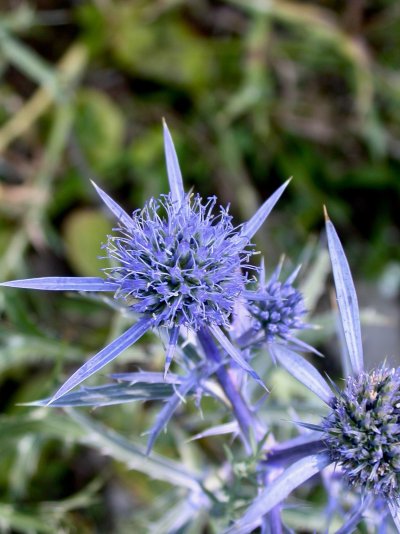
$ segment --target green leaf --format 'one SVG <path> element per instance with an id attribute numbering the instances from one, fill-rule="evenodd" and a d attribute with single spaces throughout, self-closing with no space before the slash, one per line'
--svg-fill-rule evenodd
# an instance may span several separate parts
<path id="1" fill-rule="evenodd" d="M 171 11 L 162 17 L 149 18 L 149 10 L 145 3 L 133 2 L 129 3 L 118 3 L 114 6 L 113 15 L 108 21 L 108 37 L 110 47 L 117 61 L 126 70 L 144 77 L 177 86 L 186 87 L 196 92 L 210 83 L 216 54 L 223 45 L 221 40 L 215 51 L 210 45 L 210 40 L 203 39 Z"/>
<path id="2" fill-rule="evenodd" d="M 0 416 L 0 424 L 2 431 L 0 434 L 0 450 L 9 449 L 12 447 L 11 442 L 18 440 L 26 435 L 39 435 L 43 437 L 56 438 L 63 440 L 71 440 L 76 441 L 82 438 L 84 433 L 81 427 L 70 418 L 61 413 L 55 413 L 48 409 L 39 408 L 41 409 L 31 410 L 28 415 Z"/>
<path id="3" fill-rule="evenodd" d="M 129 441 L 114 431 L 86 417 L 71 409 L 67 409 L 70 416 L 83 427 L 86 432 L 83 442 L 87 445 L 90 445 L 115 459 L 124 463 L 130 468 L 142 472 L 155 479 L 165 481 L 173 485 L 174 487 L 179 486 L 202 493 L 200 482 L 199 474 L 191 472 L 185 468 L 183 464 L 179 462 L 165 458 L 155 453 L 147 457 L 145 448 L 131 440 Z"/>
<path id="4" fill-rule="evenodd" d="M 85 89 L 80 91 L 77 96 L 76 123 L 75 123 L 78 140 L 89 163 L 92 167 L 98 171 L 103 171 L 114 163 L 119 155 L 122 146 L 125 126 L 123 114 L 116 104 L 104 93 L 94 90 Z"/>
<path id="5" fill-rule="evenodd" d="M 0 524 L 3 532 L 10 531 L 25 533 L 29 534 L 37 533 L 54 534 L 54 527 L 50 525 L 48 519 L 40 516 L 37 512 L 21 512 L 13 505 L 4 503 L 0 503 Z"/>
<path id="6" fill-rule="evenodd" d="M 60 341 L 34 336 L 15 334 L 0 328 L 0 374 L 4 374 L 8 369 L 17 369 L 23 366 L 40 363 L 47 361 L 52 364 L 60 359 L 67 359 L 67 361 L 81 361 L 87 354 L 84 350 L 72 345 L 68 345 Z"/>
<path id="7" fill-rule="evenodd" d="M 111 234 L 113 226 L 111 220 L 98 210 L 84 209 L 80 209 L 72 212 L 65 221 L 63 229 L 64 241 L 66 248 L 66 254 L 69 261 L 77 275 L 90 276 L 99 276 L 101 269 L 109 266 L 108 260 L 100 260 L 99 258 L 105 256 L 106 252 L 100 247 L 107 242 L 107 235 Z"/>
<path id="8" fill-rule="evenodd" d="M 31 48 L 17 40 L 4 29 L 4 27 L 0 26 L 0 49 L 8 61 L 21 72 L 33 80 L 53 93 L 56 97 L 60 97 L 60 85 L 58 82 L 55 69 L 49 64 Z"/>

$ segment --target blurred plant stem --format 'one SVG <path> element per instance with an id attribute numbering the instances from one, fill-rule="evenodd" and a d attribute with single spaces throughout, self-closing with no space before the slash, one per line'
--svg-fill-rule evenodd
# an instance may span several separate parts
<path id="1" fill-rule="evenodd" d="M 345 32 L 336 18 L 330 10 L 317 6 L 310 5 L 300 6 L 293 2 L 282 0 L 278 2 L 260 2 L 256 0 L 229 0 L 229 2 L 259 16 L 266 17 L 272 20 L 303 29 L 311 33 L 312 38 L 321 45 L 330 45 L 352 68 L 352 83 L 356 108 L 358 114 L 359 128 L 362 132 L 366 125 L 374 122 L 373 109 L 374 89 L 371 68 L 371 58 L 368 50 L 363 41 L 359 37 Z"/>
<path id="2" fill-rule="evenodd" d="M 27 51 L 23 49 L 22 57 L 15 52 L 10 56 L 10 48 L 9 37 L 5 38 L 5 33 L 0 27 L 0 47 L 8 59 L 12 59 L 14 64 L 21 69 L 24 74 L 28 75 L 34 72 L 41 81 L 40 87 L 12 118 L 0 129 L 0 154 L 17 138 L 25 133 L 53 103 L 58 101 L 60 106 L 66 106 L 70 98 L 71 89 L 75 86 L 85 69 L 88 58 L 87 49 L 80 43 L 74 43 L 66 52 L 55 69 L 52 80 L 56 80 L 56 86 L 45 84 L 48 78 L 46 70 L 28 68 L 31 62 L 36 60 L 35 56 L 28 55 Z M 40 79 L 39 74 L 43 74 L 44 78 Z"/>
<path id="3" fill-rule="evenodd" d="M 73 116 L 73 109 L 70 104 L 65 104 L 57 107 L 46 150 L 41 167 L 34 180 L 35 186 L 40 192 L 39 197 L 44 200 L 31 204 L 21 222 L 21 225 L 14 235 L 0 263 L 0 278 L 5 280 L 21 261 L 29 242 L 31 242 L 38 248 L 43 247 L 45 240 L 43 233 L 43 223 L 45 204 L 49 198 L 51 183 L 56 173 L 58 165 L 64 150 L 71 128 Z"/>
<path id="4" fill-rule="evenodd" d="M 266 433 L 266 429 L 257 418 L 245 401 L 233 381 L 228 371 L 222 363 L 222 358 L 216 345 L 209 332 L 205 329 L 201 329 L 198 333 L 198 338 L 207 358 L 212 362 L 221 364 L 215 372 L 216 376 L 221 387 L 231 404 L 235 416 L 241 429 L 244 444 L 248 453 L 251 454 L 251 445 L 250 434 L 252 431 L 258 441 L 262 439 Z"/>
<path id="5" fill-rule="evenodd" d="M 45 240 L 43 230 L 43 222 L 45 205 L 50 194 L 51 185 L 70 134 L 73 118 L 74 109 L 71 100 L 72 89 L 81 75 L 86 64 L 87 56 L 86 48 L 79 44 L 74 44 L 64 56 L 57 69 L 64 88 L 62 101 L 57 104 L 53 121 L 41 166 L 33 181 L 42 201 L 31 204 L 24 216 L 20 228 L 14 235 L 0 264 L 0 274 L 1 280 L 7 278 L 20 262 L 29 242 L 33 243 L 38 248 L 43 247 Z M 6 147 L 9 143 L 28 129 L 54 100 L 54 96 L 45 87 L 41 87 L 29 101 L 21 109 L 0 131 L 0 151 Z"/>
<path id="6" fill-rule="evenodd" d="M 21 41 L 13 37 L 11 33 L 7 31 L 0 22 L 0 47 L 5 59 L 16 68 L 40 85 L 46 87 L 56 98 L 58 93 L 57 72 L 43 59 L 31 49 L 23 44 Z"/>

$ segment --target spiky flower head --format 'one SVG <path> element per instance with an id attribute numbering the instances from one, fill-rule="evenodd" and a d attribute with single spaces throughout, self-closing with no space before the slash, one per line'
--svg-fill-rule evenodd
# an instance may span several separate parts
<path id="1" fill-rule="evenodd" d="M 105 270 L 110 281 L 119 285 L 115 296 L 126 300 L 133 311 L 153 317 L 155 325 L 170 327 L 184 325 L 197 329 L 208 324 L 227 325 L 236 299 L 244 287 L 246 276 L 240 268 L 246 264 L 252 252 L 248 247 L 248 241 L 232 223 L 232 218 L 226 209 L 220 207 L 215 214 L 216 198 L 212 197 L 203 203 L 199 195 L 186 195 L 179 207 L 170 194 L 148 201 L 143 209 L 134 212 L 130 226 L 119 227 L 117 234 L 109 236 L 106 251 L 118 266 Z"/>
<path id="2" fill-rule="evenodd" d="M 298 273 L 299 269 L 297 269 L 283 282 L 279 280 L 281 266 L 280 264 L 276 270 L 268 281 L 265 280 L 264 268 L 262 266 L 259 284 L 255 291 L 246 293 L 247 302 L 246 307 L 252 318 L 252 329 L 257 333 L 254 339 L 258 341 L 265 341 L 270 343 L 278 338 L 285 340 L 292 339 L 294 330 L 305 329 L 308 325 L 304 321 L 304 316 L 307 312 L 302 293 L 292 285 Z"/>
<path id="3" fill-rule="evenodd" d="M 100 197 L 118 221 L 118 227 L 106 245 L 107 255 L 115 261 L 116 265 L 105 270 L 107 277 L 55 277 L 37 278 L 0 282 L 1 286 L 57 291 L 64 290 L 114 292 L 115 297 L 125 299 L 131 309 L 139 314 L 139 320 L 90 359 L 69 378 L 50 400 L 54 402 L 101 369 L 155 326 L 165 326 L 169 331 L 169 340 L 166 355 L 164 372 L 167 373 L 177 345 L 181 326 L 188 326 L 195 330 L 207 328 L 237 363 L 260 382 L 261 380 L 221 330 L 220 326 L 226 325 L 233 310 L 234 302 L 244 287 L 247 278 L 240 268 L 246 264 L 252 252 L 249 244 L 253 236 L 264 222 L 287 186 L 290 180 L 283 184 L 257 211 L 247 222 L 235 228 L 227 209 L 214 210 L 217 201 L 213 196 L 203 203 L 201 197 L 185 194 L 182 177 L 172 138 L 164 120 L 164 144 L 170 193 L 157 199 L 151 198 L 142 210 L 137 210 L 131 216 L 97 185 L 93 184 Z"/>
<path id="4" fill-rule="evenodd" d="M 398 502 L 400 498 L 400 368 L 390 369 L 383 366 L 368 373 L 364 372 L 357 376 L 348 378 L 344 389 L 331 402 L 332 411 L 324 420 L 323 425 L 326 435 L 326 443 L 332 460 L 340 464 L 350 486 L 356 487 L 365 492 L 372 492 L 377 495 Z"/>

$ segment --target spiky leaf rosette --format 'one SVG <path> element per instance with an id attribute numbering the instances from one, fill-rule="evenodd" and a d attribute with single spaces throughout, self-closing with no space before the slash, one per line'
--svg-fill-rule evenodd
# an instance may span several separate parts
<path id="1" fill-rule="evenodd" d="M 390 369 L 383 366 L 368 373 L 363 371 L 359 376 L 347 378 L 345 389 L 331 401 L 332 412 L 324 420 L 323 425 L 326 435 L 326 444 L 332 459 L 341 465 L 350 486 L 357 487 L 364 492 L 370 492 L 395 502 L 400 501 L 400 368 Z"/>
<path id="2" fill-rule="evenodd" d="M 211 197 L 203 204 L 200 195 L 187 195 L 178 209 L 170 194 L 149 201 L 143 209 L 134 212 L 129 227 L 119 227 L 117 235 L 110 235 L 106 247 L 109 256 L 118 266 L 105 270 L 109 280 L 119 285 L 115 296 L 126 300 L 133 311 L 153 317 L 156 325 L 171 327 L 185 325 L 197 330 L 201 327 L 210 324 L 227 325 L 235 300 L 243 289 L 247 278 L 240 268 L 247 263 L 252 251 L 247 248 L 248 238 L 242 235 L 232 224 L 232 218 L 224 208 L 220 207 L 218 215 L 214 213 L 217 198 Z"/>

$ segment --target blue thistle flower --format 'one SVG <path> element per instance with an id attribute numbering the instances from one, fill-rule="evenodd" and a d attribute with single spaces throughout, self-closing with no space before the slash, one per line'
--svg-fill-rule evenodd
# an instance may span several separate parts
<path id="1" fill-rule="evenodd" d="M 153 327 L 166 327 L 169 332 L 169 343 L 166 354 L 165 373 L 167 373 L 178 341 L 180 327 L 185 326 L 194 330 L 207 329 L 238 364 L 260 382 L 259 378 L 242 356 L 238 350 L 233 347 L 219 327 L 227 325 L 236 299 L 244 288 L 247 278 L 240 267 L 249 267 L 248 260 L 252 253 L 250 241 L 269 214 L 290 181 L 282 185 L 245 224 L 235 228 L 227 209 L 219 208 L 215 216 L 216 199 L 212 197 L 203 204 L 201 197 L 185 194 L 181 172 L 171 136 L 164 120 L 164 144 L 170 193 L 157 199 L 151 198 L 142 210 L 136 210 L 131 217 L 111 198 L 94 183 L 96 191 L 119 223 L 116 234 L 109 237 L 105 248 L 109 257 L 117 261 L 117 266 L 105 270 L 106 277 L 61 277 L 37 278 L 4 282 L 0 285 L 21 288 L 63 291 L 96 291 L 113 292 L 116 299 L 123 299 L 129 308 L 139 314 L 139 320 L 120 336 L 90 359 L 67 380 L 51 399 L 50 403 L 55 401 L 110 362 Z"/>
<path id="2" fill-rule="evenodd" d="M 298 266 L 283 283 L 279 279 L 282 267 L 282 261 L 277 267 L 270 278 L 266 279 L 264 262 L 262 260 L 258 280 L 255 289 L 244 291 L 241 303 L 236 312 L 234 323 L 234 331 L 238 345 L 248 349 L 265 343 L 269 353 L 274 362 L 278 363 L 288 370 L 294 377 L 301 380 L 303 376 L 303 367 L 310 364 L 301 362 L 302 357 L 296 353 L 306 351 L 322 356 L 320 352 L 304 341 L 296 337 L 296 331 L 313 327 L 303 319 L 307 311 L 302 293 L 295 288 L 293 284 L 302 266 Z"/>
<path id="3" fill-rule="evenodd" d="M 227 326 L 235 300 L 243 290 L 247 278 L 240 267 L 246 265 L 252 252 L 247 250 L 248 240 L 232 224 L 232 218 L 224 208 L 220 207 L 218 216 L 213 214 L 217 198 L 211 197 L 204 205 L 199 195 L 186 195 L 178 210 L 171 194 L 156 199 L 150 199 L 142 210 L 134 211 L 129 228 L 118 228 L 119 235 L 109 236 L 106 248 L 109 257 L 117 262 L 117 266 L 105 270 L 109 280 L 119 286 L 115 297 L 124 299 L 133 311 L 153 318 L 155 327 L 160 325 L 172 328 L 184 325 L 196 330 L 205 325 L 213 324 Z"/>
<path id="4" fill-rule="evenodd" d="M 262 517 L 289 495 L 297 487 L 330 464 L 337 464 L 345 481 L 361 493 L 360 502 L 356 504 L 341 529 L 341 533 L 351 532 L 362 519 L 363 514 L 370 504 L 386 502 L 397 529 L 400 533 L 400 368 L 390 369 L 383 365 L 369 372 L 364 367 L 358 301 L 348 262 L 336 231 L 325 210 L 328 243 L 344 340 L 350 364 L 351 376 L 347 378 L 342 392 L 334 385 L 335 393 L 318 371 L 308 362 L 284 346 L 275 346 L 284 356 L 286 368 L 321 399 L 330 409 L 319 425 L 304 424 L 311 432 L 279 445 L 269 452 L 264 467 L 282 467 L 288 463 L 295 461 L 260 493 L 244 514 L 225 534 L 245 534 L 262 523 Z"/>
<path id="5" fill-rule="evenodd" d="M 293 284 L 301 267 L 298 267 L 283 283 L 279 279 L 283 263 L 280 263 L 268 281 L 266 278 L 264 262 L 262 262 L 257 286 L 254 290 L 245 292 L 245 306 L 251 318 L 251 328 L 243 337 L 244 342 L 253 344 L 263 342 L 271 343 L 277 340 L 297 342 L 293 335 L 294 331 L 311 327 L 303 320 L 307 311 L 302 294 Z"/>
<path id="6" fill-rule="evenodd" d="M 286 282 L 277 281 L 268 284 L 265 290 L 265 300 L 258 300 L 253 302 L 248 307 L 255 321 L 254 328 L 262 332 L 264 337 L 267 342 L 271 342 L 277 337 L 283 339 L 287 339 L 292 331 L 305 328 L 302 316 L 306 313 L 302 294 L 290 284 Z"/>
<path id="7" fill-rule="evenodd" d="M 329 451 L 331 460 L 341 465 L 345 477 L 350 486 L 360 489 L 364 492 L 371 492 L 377 496 L 396 502 L 400 502 L 400 368 L 390 369 L 383 366 L 368 373 L 364 372 L 357 376 L 348 378 L 344 390 L 331 400 L 332 411 L 323 421 L 322 426 L 326 435 L 324 441 Z"/>

